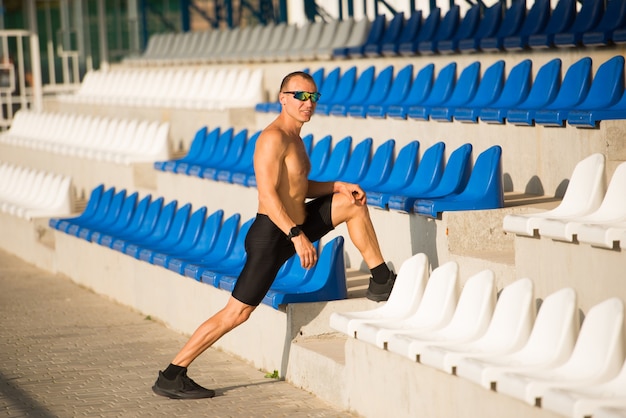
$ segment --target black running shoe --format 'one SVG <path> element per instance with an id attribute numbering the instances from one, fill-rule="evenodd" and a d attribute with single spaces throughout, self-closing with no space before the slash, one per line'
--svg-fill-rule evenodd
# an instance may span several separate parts
<path id="1" fill-rule="evenodd" d="M 366 293 L 366 297 L 371 300 L 376 302 L 387 301 L 389 297 L 395 282 L 396 278 L 396 274 L 391 271 L 389 277 L 386 283 L 380 284 L 376 282 L 370 277 L 368 289 Z"/>
<path id="2" fill-rule="evenodd" d="M 178 375 L 175 379 L 171 380 L 166 378 L 160 370 L 159 376 L 152 388 L 152 389 L 156 394 L 174 399 L 192 399 L 211 398 L 215 396 L 215 391 L 203 387 L 199 385 L 186 375 L 186 371 Z"/>

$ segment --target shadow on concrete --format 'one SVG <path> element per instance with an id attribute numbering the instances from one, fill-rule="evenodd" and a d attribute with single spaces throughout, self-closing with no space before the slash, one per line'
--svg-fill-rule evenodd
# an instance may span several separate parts
<path id="1" fill-rule="evenodd" d="M 46 407 L 31 397 L 32 396 L 11 382 L 14 379 L 8 378 L 0 371 L 0 399 L 4 398 L 4 400 L 0 400 L 0 405 L 5 402 L 9 403 L 6 408 L 1 408 L 9 411 L 9 415 L 14 416 L 18 416 L 18 411 L 21 416 L 29 417 L 52 418 L 56 417 L 56 415 L 52 414 Z"/>

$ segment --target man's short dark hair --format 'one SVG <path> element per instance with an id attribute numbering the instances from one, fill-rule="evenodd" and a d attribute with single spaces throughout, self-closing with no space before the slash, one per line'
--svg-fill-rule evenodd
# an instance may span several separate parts
<path id="1" fill-rule="evenodd" d="M 302 71 L 296 71 L 288 74 L 284 77 L 281 83 L 279 92 L 283 92 L 285 87 L 291 79 L 295 77 L 301 77 L 315 84 L 314 80 L 310 74 Z"/>

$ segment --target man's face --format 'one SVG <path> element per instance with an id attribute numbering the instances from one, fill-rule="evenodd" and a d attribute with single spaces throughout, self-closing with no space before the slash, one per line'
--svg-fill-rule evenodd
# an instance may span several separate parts
<path id="1" fill-rule="evenodd" d="M 299 100 L 294 97 L 294 94 L 288 93 L 281 93 L 281 98 L 284 109 L 288 115 L 302 123 L 309 121 L 315 110 L 316 104 L 310 98 L 304 101 Z M 317 92 L 316 84 L 311 81 L 302 77 L 296 76 L 288 81 L 283 91 L 296 92 Z"/>

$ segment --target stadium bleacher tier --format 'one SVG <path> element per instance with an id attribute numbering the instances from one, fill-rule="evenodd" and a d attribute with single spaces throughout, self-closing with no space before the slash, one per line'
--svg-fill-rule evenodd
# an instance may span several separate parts
<path id="1" fill-rule="evenodd" d="M 321 258 L 315 268 L 304 271 L 296 255 L 285 264 L 248 326 L 218 346 L 280 375 L 342 408 L 367 416 L 552 417 L 626 416 L 624 321 L 626 226 L 624 191 L 626 179 L 624 48 L 626 41 L 626 2 L 618 0 L 535 0 L 467 7 L 464 14 L 459 6 L 304 24 L 272 23 L 198 32 L 153 34 L 144 52 L 106 70 L 88 71 L 76 93 L 48 99 L 46 112 L 19 111 L 10 129 L 0 135 L 0 210 L 0 247 L 159 319 L 182 332 L 191 332 L 209 309 L 218 309 L 233 288 L 246 256 L 243 241 L 256 209 L 253 152 L 262 128 L 282 110 L 276 96 L 279 79 L 290 70 L 310 72 L 322 94 L 312 121 L 303 127 L 303 140 L 312 163 L 311 180 L 355 182 L 363 186 L 383 252 L 389 254 L 399 277 L 387 303 L 375 304 L 365 301 L 360 261 L 341 227 L 316 244 Z"/>

